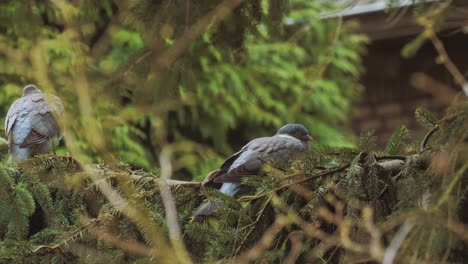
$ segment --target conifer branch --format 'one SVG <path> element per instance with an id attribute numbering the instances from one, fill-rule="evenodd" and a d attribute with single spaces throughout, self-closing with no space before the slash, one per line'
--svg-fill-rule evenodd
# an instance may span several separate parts
<path id="1" fill-rule="evenodd" d="M 264 211 L 267 207 L 267 206 L 271 201 L 272 197 L 268 197 L 262 206 L 261 210 L 257 213 L 257 217 L 256 217 L 255 221 L 244 227 L 243 228 L 243 229 L 247 228 L 251 228 L 249 230 L 244 237 L 236 251 L 236 255 L 238 254 L 242 247 L 242 246 L 253 231 L 254 231 L 255 227 L 255 226 L 260 220 L 263 215 Z"/>
<path id="2" fill-rule="evenodd" d="M 65 251 L 81 260 L 84 263 L 106 263 L 113 257 L 110 253 L 104 252 L 82 242 L 72 241 L 64 245 Z M 49 255 L 45 257 L 49 257 Z"/>
<path id="3" fill-rule="evenodd" d="M 359 154 L 359 151 L 349 150 L 351 151 L 328 151 L 322 152 L 316 155 L 306 158 L 309 160 L 314 160 L 322 157 L 329 156 L 337 156 L 345 154 L 355 154 L 355 155 Z"/>
<path id="4" fill-rule="evenodd" d="M 349 162 L 348 164 L 344 164 L 336 168 L 333 168 L 318 174 L 314 175 L 312 175 L 303 179 L 301 179 L 297 181 L 283 186 L 278 189 L 282 189 L 290 186 L 293 185 L 301 183 L 314 179 L 327 176 L 335 173 L 338 172 L 342 171 L 346 169 L 350 166 Z M 275 191 L 277 190 L 272 190 Z"/>
<path id="5" fill-rule="evenodd" d="M 429 141 L 431 137 L 439 128 L 439 127 L 440 126 L 436 125 L 426 134 L 422 141 L 420 146 L 419 153 L 423 153 L 426 148 L 426 146 Z"/>
<path id="6" fill-rule="evenodd" d="M 390 160 L 392 159 L 397 160 L 401 160 L 405 161 L 407 158 L 406 156 L 398 155 L 385 155 L 383 156 L 375 156 L 375 158 L 377 161 L 384 160 Z"/>
<path id="7" fill-rule="evenodd" d="M 32 254 L 37 255 L 42 255 L 47 254 L 55 250 L 59 249 L 63 251 L 66 245 L 71 242 L 76 240 L 78 237 L 82 236 L 83 231 L 84 231 L 90 228 L 96 221 L 96 219 L 90 219 L 87 223 L 78 227 L 78 228 L 71 232 L 71 234 L 66 237 L 67 238 L 61 240 L 60 242 L 53 245 L 42 245 L 37 247 L 31 251 Z"/>
<path id="8" fill-rule="evenodd" d="M 395 174 L 399 172 L 403 168 L 404 164 L 405 164 L 403 160 L 397 159 L 393 160 L 388 160 L 381 162 L 379 162 L 379 165 L 385 169 L 392 172 L 392 174 Z"/>
<path id="9" fill-rule="evenodd" d="M 197 182 L 187 181 L 168 179 L 163 180 L 170 186 L 178 188 L 186 187 L 189 188 L 198 188 L 202 187 L 203 182 Z M 145 178 L 153 178 L 153 182 L 159 185 L 161 180 L 154 175 L 148 175 L 144 176 L 136 174 L 130 174 L 129 177 L 134 180 L 137 181 L 141 180 Z M 104 172 L 100 172 L 98 173 L 102 173 Z"/>
<path id="10" fill-rule="evenodd" d="M 146 208 L 133 206 L 129 201 L 110 185 L 105 176 L 109 173 L 97 173 L 92 169 L 85 170 L 85 173 L 91 178 L 98 188 L 108 201 L 117 211 L 121 212 L 133 222 L 141 228 L 141 232 L 147 236 L 153 247 L 151 251 L 154 255 L 162 260 L 167 261 L 170 247 L 167 244 L 159 230 L 159 227 L 153 224 L 149 213 Z"/>
<path id="11" fill-rule="evenodd" d="M 108 243 L 116 247 L 121 249 L 125 252 L 138 257 L 156 257 L 161 256 L 155 250 L 148 247 L 140 242 L 133 240 L 131 241 L 122 239 L 119 234 L 113 234 L 106 232 L 102 231 L 101 228 L 93 227 L 92 230 L 96 237 L 103 240 Z M 170 252 L 166 252 L 166 254 L 168 253 Z"/>
<path id="12" fill-rule="evenodd" d="M 289 178 L 297 176 L 302 176 L 302 175 L 306 176 L 305 178 L 298 180 L 288 184 L 283 185 L 277 188 L 271 190 L 267 192 L 252 196 L 245 196 L 240 198 L 239 200 L 241 201 L 257 199 L 264 196 L 269 195 L 276 192 L 277 191 L 301 183 L 322 177 L 324 177 L 335 173 L 346 169 L 351 165 L 349 164 L 345 164 L 336 168 L 325 171 L 324 172 L 309 176 L 301 173 L 302 174 L 295 174 L 288 177 Z"/>

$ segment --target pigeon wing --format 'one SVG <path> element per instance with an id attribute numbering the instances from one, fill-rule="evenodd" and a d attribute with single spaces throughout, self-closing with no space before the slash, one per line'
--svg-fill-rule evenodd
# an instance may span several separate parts
<path id="1" fill-rule="evenodd" d="M 217 178 L 228 172 L 232 165 L 237 159 L 244 151 L 249 145 L 252 141 L 247 144 L 239 151 L 232 155 L 226 160 L 224 162 L 220 167 L 220 169 L 210 172 L 206 178 L 204 182 L 205 184 L 209 182 L 211 182 L 220 183 L 220 182 Z"/>
<path id="2" fill-rule="evenodd" d="M 47 141 L 48 141 L 48 137 L 40 134 L 33 129 L 31 129 L 29 133 L 20 145 L 21 148 L 23 148 L 41 144 Z"/>
<path id="3" fill-rule="evenodd" d="M 7 114 L 6 123 L 5 121 L 6 128 L 6 132 L 8 136 L 10 144 L 22 144 L 24 140 L 28 135 L 32 129 L 32 125 L 30 121 L 29 117 L 31 110 L 30 98 L 26 97 L 23 97 L 16 100 L 10 108 Z"/>
<path id="4" fill-rule="evenodd" d="M 214 182 L 219 183 L 223 183 L 228 182 L 233 183 L 237 183 L 241 182 L 243 177 L 249 175 L 256 175 L 261 169 L 264 164 L 274 159 L 288 160 L 300 153 L 304 152 L 307 148 L 307 146 L 297 139 L 276 136 L 272 137 L 264 137 L 253 140 L 246 145 L 240 152 L 236 153 L 237 157 L 231 163 L 229 170 L 225 173 L 219 173 L 217 177 L 213 179 Z M 230 160 L 230 157 L 226 162 Z"/>
<path id="5" fill-rule="evenodd" d="M 5 119 L 5 132 L 8 136 L 21 110 L 21 106 L 23 103 L 23 98 L 19 98 L 21 99 L 17 99 L 11 106 L 9 110 Z"/>
<path id="6" fill-rule="evenodd" d="M 245 145 L 241 150 L 234 154 L 229 157 L 221 166 L 218 173 L 221 174 L 228 172 L 230 168 L 232 165 L 244 151 L 248 145 Z"/>
<path id="7" fill-rule="evenodd" d="M 61 138 L 60 128 L 54 116 L 60 117 L 63 113 L 63 106 L 60 100 L 55 96 L 38 93 L 31 96 L 32 110 L 29 116 L 31 122 L 32 128 L 31 132 L 27 136 L 22 144 L 25 145 L 30 145 L 44 142 L 50 138 Z"/>

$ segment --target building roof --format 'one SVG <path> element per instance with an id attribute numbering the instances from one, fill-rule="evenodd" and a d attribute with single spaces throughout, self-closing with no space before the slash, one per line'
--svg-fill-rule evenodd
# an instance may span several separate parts
<path id="1" fill-rule="evenodd" d="M 335 12 L 333 16 L 344 16 L 342 17 L 348 16 L 359 15 L 367 13 L 384 11 L 387 8 L 399 8 L 407 6 L 410 6 L 414 4 L 414 0 L 405 0 L 395 1 L 391 3 L 387 0 L 346 0 L 344 1 L 337 1 L 338 5 L 342 7 L 341 11 Z M 426 0 L 426 2 L 439 1 L 437 0 Z"/>
<path id="2" fill-rule="evenodd" d="M 341 17 L 345 19 L 357 19 L 361 22 L 361 26 L 359 32 L 364 33 L 374 40 L 378 40 L 413 35 L 421 32 L 422 27 L 415 22 L 413 17 L 412 12 L 408 12 L 416 2 L 430 4 L 434 4 L 445 0 L 394 0 L 390 6 L 388 0 L 337 0 L 336 3 L 339 9 L 327 12 L 321 15 L 325 18 Z M 452 3 L 453 10 L 447 14 L 443 26 L 440 30 L 466 27 L 468 24 L 468 1 L 464 0 L 454 0 Z"/>

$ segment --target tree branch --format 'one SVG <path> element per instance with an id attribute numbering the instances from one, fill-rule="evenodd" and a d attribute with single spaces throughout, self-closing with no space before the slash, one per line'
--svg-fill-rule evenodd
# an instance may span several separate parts
<path id="1" fill-rule="evenodd" d="M 422 153 L 425 149 L 428 142 L 431 137 L 439 128 L 440 127 L 436 125 L 426 134 L 421 143 L 419 153 Z"/>
<path id="2" fill-rule="evenodd" d="M 457 93 L 450 87 L 445 84 L 438 81 L 423 73 L 414 73 L 410 79 L 410 83 L 417 89 L 430 94 L 435 98 L 435 100 L 439 101 L 447 105 L 451 104 L 455 101 L 457 97 Z"/>
<path id="3" fill-rule="evenodd" d="M 428 30 L 428 34 L 433 44 L 439 55 L 442 62 L 446 68 L 450 73 L 457 83 L 457 84 L 461 86 L 462 89 L 466 96 L 468 96 L 468 84 L 463 75 L 458 69 L 448 55 L 446 50 L 442 42 L 437 36 L 437 35 L 434 30 L 433 27 L 429 27 Z"/>
<path id="4" fill-rule="evenodd" d="M 188 255 L 187 250 L 182 240 L 180 227 L 177 216 L 177 210 L 175 201 L 170 189 L 167 181 L 172 177 L 172 166 L 170 158 L 172 154 L 172 150 L 169 146 L 165 146 L 162 150 L 159 156 L 159 160 L 161 168 L 161 175 L 159 180 L 160 194 L 164 205 L 164 209 L 166 214 L 166 223 L 168 228 L 169 234 L 170 239 L 174 249 L 177 253 L 175 257 L 179 263 L 190 263 L 190 259 Z"/>

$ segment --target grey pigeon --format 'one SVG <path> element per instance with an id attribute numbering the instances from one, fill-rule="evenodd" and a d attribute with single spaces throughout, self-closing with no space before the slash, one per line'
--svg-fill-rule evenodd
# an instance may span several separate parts
<path id="1" fill-rule="evenodd" d="M 209 175 L 208 182 L 223 183 L 221 187 L 220 192 L 230 196 L 234 196 L 241 186 L 242 178 L 245 176 L 258 174 L 265 163 L 274 160 L 290 160 L 308 150 L 308 143 L 312 138 L 308 133 L 307 129 L 302 125 L 298 124 L 287 124 L 279 129 L 275 135 L 271 137 L 263 137 L 255 139 L 246 144 L 241 150 L 230 157 L 223 163 L 218 171 Z M 207 203 L 194 212 L 194 216 L 205 215 L 210 215 L 223 204 L 219 201 Z"/>
<path id="2" fill-rule="evenodd" d="M 26 85 L 23 90 L 23 96 L 15 101 L 10 108 L 5 119 L 5 130 L 8 137 L 10 153 L 10 162 L 16 162 L 25 160 L 36 154 L 45 154 L 50 152 L 50 139 L 61 139 L 61 133 L 59 125 L 55 118 L 63 116 L 64 108 L 60 99 L 56 96 L 42 93 L 35 85 Z"/>

